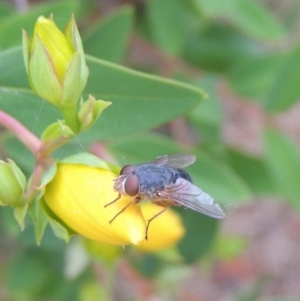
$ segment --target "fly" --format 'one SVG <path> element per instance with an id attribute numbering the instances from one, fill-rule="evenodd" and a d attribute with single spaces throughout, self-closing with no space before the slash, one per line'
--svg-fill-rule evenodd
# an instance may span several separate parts
<path id="1" fill-rule="evenodd" d="M 164 208 L 148 220 L 146 227 L 146 240 L 148 237 L 148 229 L 151 222 L 153 220 L 165 211 L 170 206 L 183 206 L 211 217 L 219 219 L 224 218 L 225 214 L 221 207 L 215 203 L 212 197 L 193 184 L 190 176 L 183 168 L 188 166 L 194 163 L 196 159 L 194 155 L 184 154 L 177 154 L 175 155 L 157 157 L 153 162 L 136 165 L 127 165 L 122 168 L 119 175 L 115 180 L 114 190 L 120 194 L 115 200 L 105 205 L 105 207 L 117 201 L 123 195 L 131 197 L 134 199 L 127 205 L 110 220 L 110 223 L 120 214 L 133 203 L 137 203 L 143 200 L 148 200 Z"/>

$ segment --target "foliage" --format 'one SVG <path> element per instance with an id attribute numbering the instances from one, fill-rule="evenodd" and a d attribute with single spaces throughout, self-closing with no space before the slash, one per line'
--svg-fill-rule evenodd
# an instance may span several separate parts
<path id="1" fill-rule="evenodd" d="M 14 117 L 39 138 L 47 127 L 62 118 L 60 111 L 49 103 L 44 102 L 30 90 L 22 55 L 21 36 L 22 28 L 31 34 L 36 20 L 41 14 L 48 18 L 52 12 L 60 29 L 67 23 L 73 12 L 80 31 L 89 71 L 89 78 L 82 97 L 88 100 L 90 93 L 96 98 L 112 103 L 101 115 L 97 122 L 54 152 L 57 161 L 76 153 L 98 149 L 101 155 L 121 165 L 148 162 L 161 155 L 185 152 L 196 154 L 197 162 L 187 169 L 197 185 L 214 197 L 223 208 L 230 204 L 241 206 L 255 197 L 270 196 L 284 199 L 296 210 L 300 207 L 299 195 L 300 153 L 293 139 L 272 123 L 274 117 L 297 105 L 300 95 L 299 81 L 300 71 L 300 40 L 294 39 L 293 33 L 299 21 L 299 6 L 295 5 L 278 17 L 260 1 L 244 0 L 219 1 L 150 0 L 139 4 L 117 5 L 111 12 L 101 15 L 97 11 L 96 20 L 90 21 L 96 7 L 96 1 L 69 1 L 65 0 L 33 5 L 25 12 L 21 13 L 9 5 L 0 4 L 0 109 Z M 160 279 L 171 264 L 183 273 L 185 265 L 206 260 L 211 262 L 213 256 L 224 259 L 231 248 L 226 246 L 239 240 L 222 238 L 218 231 L 220 222 L 187 210 L 175 210 L 181 215 L 186 231 L 184 238 L 173 249 L 148 255 L 131 247 L 120 253 L 120 249 L 110 251 L 116 258 L 101 254 L 94 259 L 97 248 L 74 239 L 75 243 L 66 244 L 55 236 L 41 214 L 48 214 L 47 220 L 55 231 L 73 234 L 68 227 L 62 229 L 43 208 L 43 203 L 30 209 L 33 219 L 25 218 L 25 230 L 21 233 L 10 208 L 0 206 L 0 246 L 5 255 L 0 261 L 10 258 L 0 273 L 7 300 L 100 300 L 109 294 L 104 284 L 95 284 L 95 272 L 90 265 L 101 258 L 109 275 L 118 256 L 123 256 L 144 276 Z M 264 119 L 261 138 L 264 150 L 258 154 L 228 145 L 222 137 L 224 117 L 220 87 L 226 86 L 232 95 L 257 106 L 261 111 Z M 1 131 L 1 159 L 11 158 L 28 178 L 34 167 L 34 156 L 9 132 Z M 133 60 L 131 51 L 136 40 L 144 44 L 167 64 L 148 64 L 145 57 L 140 64 Z M 79 271 L 66 278 L 66 257 L 75 244 L 81 248 L 80 259 L 84 264 L 74 263 Z M 174 135 L 172 130 L 173 120 L 179 118 L 192 136 L 192 141 L 185 142 L 185 134 Z M 40 247 L 35 244 L 33 222 L 44 228 L 39 235 Z M 15 214 L 20 221 L 26 215 L 22 210 L 15 210 Z M 175 272 L 171 281 L 174 287 L 181 279 Z M 241 253 L 246 244 L 238 243 L 237 250 Z M 224 252 L 213 250 L 220 245 L 224 247 Z M 251 300 L 240 296 L 236 295 L 236 300 Z M 61 124 L 56 123 L 55 130 L 61 129 Z M 252 300 L 263 300 L 256 294 Z M 9 246 L 13 247 L 13 253 L 5 249 Z M 166 73 L 169 78 L 161 77 Z"/>

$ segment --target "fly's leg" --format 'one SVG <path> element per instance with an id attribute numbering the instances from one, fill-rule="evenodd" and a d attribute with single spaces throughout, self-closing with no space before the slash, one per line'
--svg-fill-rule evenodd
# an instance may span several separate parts
<path id="1" fill-rule="evenodd" d="M 118 197 L 116 199 L 109 203 L 105 205 L 104 204 L 104 208 L 105 208 L 110 205 L 114 203 L 121 198 L 121 194 L 119 193 Z"/>
<path id="2" fill-rule="evenodd" d="M 112 223 L 113 220 L 123 212 L 130 206 L 137 201 L 135 199 L 133 200 L 129 203 L 116 214 L 109 222 L 110 223 Z M 116 200 L 112 202 L 106 205 L 106 206 L 111 204 L 112 203 L 116 201 Z M 120 198 L 119 196 L 118 200 Z"/>
<path id="3" fill-rule="evenodd" d="M 157 213 L 151 218 L 148 220 L 146 228 L 146 233 L 145 238 L 147 241 L 148 237 L 148 229 L 151 221 L 152 221 L 156 218 L 161 214 L 167 210 L 168 208 L 169 207 L 165 207 L 165 208 Z"/>

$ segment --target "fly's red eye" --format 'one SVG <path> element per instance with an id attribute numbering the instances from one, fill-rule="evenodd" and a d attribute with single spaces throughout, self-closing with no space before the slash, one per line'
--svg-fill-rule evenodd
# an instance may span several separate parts
<path id="1" fill-rule="evenodd" d="M 120 175 L 125 175 L 132 174 L 135 170 L 134 166 L 130 165 L 127 165 L 123 167 L 120 172 Z"/>
<path id="2" fill-rule="evenodd" d="M 126 165 L 121 169 L 120 174 L 120 176 L 128 175 L 133 174 L 134 170 L 135 170 L 133 166 L 131 165 Z"/>
<path id="3" fill-rule="evenodd" d="M 136 196 L 138 194 L 139 190 L 139 180 L 138 176 L 134 174 L 135 175 L 131 175 L 126 178 L 124 186 L 124 189 L 127 195 L 132 196 Z"/>

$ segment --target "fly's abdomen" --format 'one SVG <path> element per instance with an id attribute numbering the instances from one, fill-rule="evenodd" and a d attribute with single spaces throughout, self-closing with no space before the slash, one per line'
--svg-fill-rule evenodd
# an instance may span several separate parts
<path id="1" fill-rule="evenodd" d="M 192 180 L 190 176 L 185 170 L 179 168 L 175 169 L 176 171 L 176 177 L 174 183 L 175 183 L 177 179 L 181 178 L 186 180 L 192 183 Z"/>

